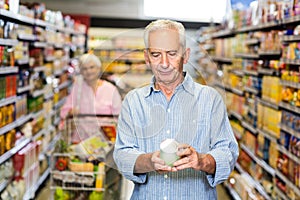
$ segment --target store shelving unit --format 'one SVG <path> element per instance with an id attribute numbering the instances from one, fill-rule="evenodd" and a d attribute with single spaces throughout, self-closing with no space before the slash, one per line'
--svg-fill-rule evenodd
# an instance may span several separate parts
<path id="1" fill-rule="evenodd" d="M 247 85 L 244 84 L 242 88 L 237 88 L 227 83 L 229 81 L 216 76 L 215 81 L 210 85 L 217 86 L 218 90 L 224 91 L 231 96 L 242 98 L 244 103 L 240 103 L 240 107 L 247 107 L 247 112 L 243 111 L 238 111 L 229 107 L 228 112 L 230 119 L 237 123 L 243 128 L 243 132 L 233 128 L 235 134 L 240 144 L 240 149 L 248 155 L 251 159 L 251 163 L 260 167 L 268 177 L 272 177 L 273 190 L 271 194 L 265 192 L 271 188 L 265 189 L 261 183 L 265 180 L 261 179 L 257 180 L 238 163 L 236 169 L 241 173 L 249 174 L 249 180 L 253 181 L 256 189 L 264 199 L 293 199 L 289 193 L 293 193 L 300 196 L 299 186 L 278 168 L 270 165 L 267 158 L 262 158 L 247 145 L 247 139 L 242 140 L 245 135 L 251 133 L 252 138 L 256 138 L 256 144 L 258 144 L 258 137 L 261 137 L 275 145 L 278 153 L 286 156 L 299 167 L 300 163 L 299 158 L 288 149 L 284 145 L 280 143 L 281 138 L 273 131 L 259 125 L 254 119 L 258 118 L 257 105 L 269 108 L 279 113 L 286 111 L 293 112 L 296 116 L 300 116 L 300 108 L 282 100 L 278 102 L 274 102 L 271 98 L 264 96 L 261 88 Z M 281 77 L 281 69 L 273 68 L 266 64 L 271 60 L 277 60 L 282 63 L 299 66 L 300 62 L 299 59 L 288 59 L 283 57 L 282 50 L 270 50 L 260 49 L 262 41 L 258 38 L 246 38 L 240 43 L 242 34 L 252 34 L 258 32 L 268 33 L 274 30 L 284 30 L 289 26 L 295 26 L 299 24 L 300 20 L 300 16 L 290 17 L 290 18 L 275 22 L 270 22 L 254 26 L 247 26 L 240 28 L 229 30 L 223 30 L 213 33 L 209 32 L 208 35 L 202 35 L 202 39 L 198 40 L 202 46 L 209 44 L 215 46 L 216 49 L 208 52 L 213 61 L 217 63 L 219 70 L 225 71 L 240 78 L 250 77 L 256 80 L 265 77 Z M 239 45 L 243 48 L 250 48 L 250 52 L 234 52 L 227 53 L 233 49 L 238 49 L 238 47 L 230 46 L 228 50 L 223 48 L 222 51 L 216 52 L 218 46 L 218 42 L 222 41 L 222 45 L 226 46 L 228 44 L 235 45 L 235 40 L 240 42 Z M 292 128 L 282 122 L 278 124 L 281 132 L 285 132 L 300 139 L 300 132 Z M 287 44 L 300 41 L 300 37 L 295 35 L 291 36 L 284 35 L 280 37 L 283 44 Z M 288 87 L 300 89 L 299 83 L 285 80 L 280 80 L 281 87 Z M 261 62 L 258 67 L 250 68 L 242 68 L 241 61 L 246 62 Z M 289 188 L 289 192 L 281 190 L 276 184 L 279 179 Z M 253 103 L 254 107 L 248 108 L 248 102 L 249 98 Z M 277 160 L 277 154 L 270 154 L 273 160 Z M 230 192 L 235 200 L 235 193 Z M 248 121 L 250 115 L 252 120 Z M 213 45 L 212 40 L 217 44 Z M 240 62 L 236 62 L 238 58 Z M 230 186 L 230 189 L 235 189 Z M 252 49 L 255 45 L 254 51 Z"/>
<path id="2" fill-rule="evenodd" d="M 30 121 L 36 121 L 41 119 L 45 120 L 50 120 L 51 124 L 49 125 L 45 125 L 35 134 L 31 136 L 24 136 L 16 141 L 13 147 L 0 156 L 0 165 L 11 159 L 22 149 L 30 143 L 38 140 L 43 141 L 44 136 L 48 138 L 46 141 L 42 142 L 43 148 L 41 149 L 38 157 L 43 159 L 47 158 L 47 154 L 53 150 L 60 136 L 58 129 L 58 122 L 59 118 L 55 116 L 55 113 L 59 113 L 60 108 L 63 104 L 65 100 L 65 97 L 60 97 L 55 91 L 67 90 L 67 88 L 73 83 L 69 80 L 62 82 L 56 87 L 52 87 L 52 82 L 45 85 L 50 84 L 51 91 L 48 93 L 45 88 L 39 89 L 35 89 L 35 86 L 31 83 L 27 85 L 16 88 L 16 96 L 13 96 L 6 98 L 0 100 L 0 108 L 10 104 L 15 104 L 20 96 L 26 95 L 26 98 L 31 98 L 42 97 L 44 103 L 49 101 L 53 102 L 53 106 L 50 111 L 43 108 L 37 111 L 30 111 L 26 114 L 0 128 L 0 136 L 4 135 L 8 132 L 24 125 Z M 70 37 L 78 37 L 87 36 L 83 33 L 67 28 L 59 27 L 47 22 L 39 19 L 35 19 L 8 11 L 0 8 L 0 18 L 6 23 L 13 23 L 27 26 L 33 29 L 37 27 L 42 28 L 45 32 L 50 31 L 50 32 L 66 34 Z M 69 66 L 64 66 L 59 69 L 57 68 L 53 70 L 46 65 L 60 59 L 54 56 L 49 56 L 46 54 L 44 58 L 44 66 L 29 67 L 29 59 L 20 59 L 15 61 L 16 66 L 0 66 L 0 76 L 4 76 L 13 74 L 16 75 L 22 69 L 27 67 L 31 73 L 48 73 L 48 77 L 53 80 L 58 79 L 63 75 L 67 73 Z M 49 47 L 65 50 L 67 53 L 72 54 L 71 49 L 76 49 L 80 48 L 83 53 L 85 50 L 85 46 L 81 44 L 77 44 L 67 43 L 62 45 L 50 43 L 45 40 L 40 40 L 40 36 L 29 34 L 18 34 L 16 39 L 4 38 L 0 38 L 0 46 L 16 46 L 19 42 L 24 41 L 29 43 L 30 47 L 43 49 Z M 28 189 L 23 197 L 24 200 L 30 199 L 34 199 L 37 191 L 50 174 L 49 163 L 47 168 L 43 171 L 40 171 L 40 176 L 34 184 Z M 13 177 L 8 179 L 1 180 L 0 187 L 0 194 L 4 191 L 7 186 L 13 181 Z M 71 58 L 69 54 L 63 58 L 65 62 L 69 63 Z M 34 168 L 39 164 L 39 160 L 31 166 Z"/>

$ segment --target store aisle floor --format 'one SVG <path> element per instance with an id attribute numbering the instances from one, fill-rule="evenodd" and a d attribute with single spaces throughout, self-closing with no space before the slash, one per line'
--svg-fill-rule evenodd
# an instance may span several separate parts
<path id="1" fill-rule="evenodd" d="M 36 200 L 52 200 L 51 196 L 50 187 L 50 181 L 47 181 L 44 188 L 41 188 L 38 194 L 37 195 Z M 228 194 L 226 190 L 223 186 L 219 185 L 218 187 L 217 185 L 218 196 L 218 200 L 231 200 L 231 198 Z M 129 200 L 129 198 L 122 198 L 124 199 L 119 199 L 122 200 Z"/>

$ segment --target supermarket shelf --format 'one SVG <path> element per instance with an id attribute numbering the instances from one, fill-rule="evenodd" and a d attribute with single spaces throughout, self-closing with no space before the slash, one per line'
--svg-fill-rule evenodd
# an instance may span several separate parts
<path id="1" fill-rule="evenodd" d="M 257 101 L 258 99 L 258 102 L 265 106 L 269 107 L 276 110 L 279 110 L 279 106 L 277 105 L 276 104 L 264 99 L 259 99 L 258 97 Z"/>
<path id="2" fill-rule="evenodd" d="M 278 170 L 276 168 L 276 174 L 281 180 L 285 182 L 287 186 L 291 188 L 299 197 L 300 195 L 300 188 L 299 188 L 293 183 L 283 174 Z"/>
<path id="3" fill-rule="evenodd" d="M 39 67 L 34 67 L 33 70 L 34 72 L 38 72 L 45 71 L 47 69 L 46 66 L 37 66 Z"/>
<path id="4" fill-rule="evenodd" d="M 43 89 L 39 90 L 35 90 L 32 94 L 32 97 L 37 97 L 43 95 L 45 92 L 45 90 Z"/>
<path id="5" fill-rule="evenodd" d="M 259 75 L 258 72 L 259 71 L 251 70 L 242 70 L 245 72 L 243 73 L 247 75 L 258 76 Z"/>
<path id="6" fill-rule="evenodd" d="M 56 59 L 55 56 L 47 56 L 46 58 L 45 56 L 45 61 L 48 62 L 52 62 Z"/>
<path id="7" fill-rule="evenodd" d="M 244 86 L 244 91 L 250 92 L 256 95 L 259 93 L 259 90 L 255 89 L 257 88 L 246 86 Z"/>
<path id="8" fill-rule="evenodd" d="M 227 37 L 231 37 L 235 35 L 235 32 L 232 30 L 222 30 L 218 32 L 212 34 L 212 38 L 220 38 Z"/>
<path id="9" fill-rule="evenodd" d="M 271 141 L 275 143 L 277 143 L 277 138 L 272 134 L 268 131 L 261 129 L 257 129 L 260 134 L 264 135 L 264 137 L 265 137 Z"/>
<path id="10" fill-rule="evenodd" d="M 232 128 L 235 136 L 238 140 L 242 138 L 242 133 L 235 128 L 233 126 Z"/>
<path id="11" fill-rule="evenodd" d="M 54 93 L 53 92 L 49 92 L 51 93 L 44 94 L 44 99 L 47 100 L 53 97 L 54 95 Z"/>
<path id="12" fill-rule="evenodd" d="M 29 17 L 18 14 L 16 14 L 10 11 L 4 9 L 0 9 L 0 17 L 3 19 L 9 20 L 9 21 L 18 23 L 28 25 L 34 25 L 34 19 Z"/>
<path id="13" fill-rule="evenodd" d="M 280 56 L 281 55 L 281 51 L 280 50 L 268 51 L 259 50 L 258 53 L 260 56 Z"/>
<path id="14" fill-rule="evenodd" d="M 266 163 L 266 162 L 259 158 L 250 150 L 243 144 L 240 144 L 241 147 L 253 160 L 266 171 L 274 177 L 275 175 L 275 170 Z"/>
<path id="15" fill-rule="evenodd" d="M 0 129 L 0 135 L 2 135 L 7 132 L 19 126 L 24 124 L 26 122 L 31 119 L 32 115 L 31 117 L 31 114 L 28 114 L 28 115 L 20 117 L 20 118 L 13 122 L 1 128 Z"/>
<path id="16" fill-rule="evenodd" d="M 235 31 L 238 33 L 243 33 L 252 31 L 256 31 L 266 29 L 271 29 L 279 26 L 282 25 L 281 23 L 277 22 L 267 22 L 267 23 L 256 25 L 251 26 L 247 26 L 240 28 Z"/>
<path id="17" fill-rule="evenodd" d="M 242 121 L 242 126 L 254 134 L 258 134 L 256 133 L 258 132 L 256 128 L 254 127 L 249 123 L 245 121 Z"/>
<path id="18" fill-rule="evenodd" d="M 243 117 L 238 113 L 234 111 L 229 111 L 229 114 L 233 116 L 239 120 L 242 121 Z"/>
<path id="19" fill-rule="evenodd" d="M 239 70 L 235 69 L 236 70 L 231 70 L 231 73 L 235 74 L 235 75 L 243 77 L 244 75 L 244 71 L 243 70 Z"/>
<path id="20" fill-rule="evenodd" d="M 296 65 L 300 65 L 300 59 L 287 59 L 281 58 L 280 61 L 286 63 L 287 64 Z"/>
<path id="21" fill-rule="evenodd" d="M 207 51 L 215 49 L 215 45 L 211 44 L 206 44 L 202 46 L 203 49 Z"/>
<path id="22" fill-rule="evenodd" d="M 287 110 L 294 112 L 298 114 L 300 114 L 300 108 L 289 104 L 285 102 L 281 102 L 280 101 L 279 106 Z"/>
<path id="23" fill-rule="evenodd" d="M 279 198 L 282 198 L 284 200 L 291 200 L 276 186 L 275 185 L 274 190 L 276 193 L 277 194 L 281 197 Z"/>
<path id="24" fill-rule="evenodd" d="M 259 75 L 260 74 L 267 75 L 271 75 L 279 73 L 279 70 L 277 70 L 269 68 L 265 68 L 259 67 L 258 70 Z"/>
<path id="25" fill-rule="evenodd" d="M 35 119 L 39 118 L 41 115 L 45 113 L 45 110 L 43 109 L 40 110 L 34 113 L 32 113 L 32 118 Z"/>
<path id="26" fill-rule="evenodd" d="M 96 191 L 94 190 L 101 191 L 105 191 L 105 189 L 103 188 L 99 188 L 95 189 L 97 188 L 82 187 L 78 188 L 79 187 L 69 187 L 61 186 L 63 187 L 59 186 L 55 187 L 56 186 L 50 186 L 51 191 L 52 190 L 56 190 L 55 189 L 59 188 L 63 190 L 74 191 L 78 191 L 80 188 L 80 191 Z"/>
<path id="27" fill-rule="evenodd" d="M 66 81 L 64 82 L 57 86 L 59 87 L 56 87 L 60 90 L 61 90 L 70 86 L 71 85 L 71 81 Z"/>
<path id="28" fill-rule="evenodd" d="M 48 46 L 48 43 L 44 42 L 33 42 L 33 44 L 32 45 L 37 48 L 44 48 Z"/>
<path id="29" fill-rule="evenodd" d="M 251 108 L 248 110 L 251 115 L 256 116 L 257 116 L 257 112 L 252 108 Z"/>
<path id="30" fill-rule="evenodd" d="M 33 89 L 33 85 L 28 85 L 23 87 L 19 87 L 18 86 L 17 91 L 18 94 L 29 91 Z"/>
<path id="31" fill-rule="evenodd" d="M 245 40 L 245 44 L 249 46 L 251 45 L 255 45 L 260 43 L 260 40 L 256 38 L 252 38 L 254 39 L 249 39 Z"/>
<path id="32" fill-rule="evenodd" d="M 242 96 L 244 93 L 242 90 L 235 88 L 231 88 L 231 91 L 236 94 Z"/>
<path id="33" fill-rule="evenodd" d="M 10 158 L 17 152 L 25 146 L 30 142 L 30 139 L 28 138 L 23 138 L 25 139 L 21 139 L 21 141 L 18 141 L 18 143 L 13 148 L 2 155 L 0 157 L 0 165 Z"/>
<path id="34" fill-rule="evenodd" d="M 59 49 L 61 49 L 66 45 L 62 44 L 54 44 L 54 46 L 53 44 L 54 48 Z"/>
<path id="35" fill-rule="evenodd" d="M 67 97 L 64 97 L 64 98 L 60 100 L 53 106 L 55 110 L 56 109 L 57 109 L 61 107 L 65 102 Z"/>
<path id="36" fill-rule="evenodd" d="M 283 153 L 293 160 L 299 165 L 300 165 L 300 158 L 290 152 L 291 151 L 286 150 L 286 149 L 285 147 L 281 145 L 277 145 L 277 149 L 281 152 Z"/>
<path id="37" fill-rule="evenodd" d="M 285 35 L 280 39 L 284 42 L 293 42 L 300 41 L 300 35 Z"/>
<path id="38" fill-rule="evenodd" d="M 50 110 L 50 112 L 49 112 L 45 115 L 45 119 L 51 118 L 51 117 L 55 115 L 55 111 L 54 110 Z"/>
<path id="39" fill-rule="evenodd" d="M 0 107 L 6 106 L 6 105 L 14 103 L 17 101 L 17 97 L 15 96 L 11 96 L 13 97 L 10 97 L 0 100 Z"/>
<path id="40" fill-rule="evenodd" d="M 57 134 L 52 140 L 43 152 L 43 154 L 46 154 L 47 152 L 52 150 L 55 146 L 57 142 L 60 138 L 61 136 L 61 134 Z"/>
<path id="41" fill-rule="evenodd" d="M 21 59 L 17 60 L 16 61 L 17 65 L 24 65 L 29 64 L 29 58 L 28 57 L 26 58 Z"/>
<path id="42" fill-rule="evenodd" d="M 0 67 L 0 74 L 7 74 L 18 73 L 19 69 L 18 67 L 14 66 L 9 66 L 5 67 Z"/>
<path id="43" fill-rule="evenodd" d="M 234 200 L 242 200 L 239 195 L 236 191 L 234 191 L 236 190 L 227 184 L 225 183 L 223 184 L 228 191 L 231 196 Z"/>
<path id="44" fill-rule="evenodd" d="M 36 35 L 30 34 L 18 34 L 18 40 L 31 41 L 36 41 L 37 40 Z"/>
<path id="45" fill-rule="evenodd" d="M 54 75 L 55 76 L 59 76 L 63 74 L 64 72 L 64 70 L 60 69 L 56 69 L 56 71 L 55 69 L 53 73 Z"/>
<path id="46" fill-rule="evenodd" d="M 232 63 L 232 59 L 230 58 L 215 56 L 213 56 L 211 57 L 213 61 L 221 63 Z"/>
<path id="47" fill-rule="evenodd" d="M 12 39 L 8 39 L 0 38 L 0 45 L 3 46 L 16 46 L 18 44 L 18 40 Z"/>
<path id="48" fill-rule="evenodd" d="M 34 198 L 36 192 L 45 181 L 49 175 L 50 173 L 50 166 L 40 177 L 36 184 L 30 188 L 30 189 L 26 191 L 25 195 L 23 196 L 23 200 L 29 200 Z"/>
<path id="49" fill-rule="evenodd" d="M 235 168 L 236 166 L 236 168 L 240 173 L 245 175 L 245 178 L 246 176 L 250 184 L 254 186 L 259 193 L 267 200 L 271 200 L 271 198 L 265 191 L 263 187 L 264 186 L 260 186 L 262 185 L 256 181 L 246 172 L 245 172 L 239 164 L 240 163 L 236 163 Z"/>
<path id="50" fill-rule="evenodd" d="M 235 57 L 246 59 L 258 59 L 261 57 L 257 54 L 245 53 L 237 53 L 236 52 Z"/>
<path id="51" fill-rule="evenodd" d="M 32 137 L 32 141 L 37 141 L 37 139 L 41 137 L 43 134 L 44 136 L 44 134 L 46 131 L 46 129 L 44 128 L 42 129 L 37 133 L 33 136 Z"/>
<path id="52" fill-rule="evenodd" d="M 82 35 L 86 34 L 69 28 L 62 27 L 58 27 L 53 24 L 50 23 L 39 19 L 36 19 L 21 15 L 22 14 L 16 14 L 10 11 L 4 9 L 0 9 L 0 16 L 1 18 L 9 21 L 14 22 L 21 24 L 30 25 L 34 25 L 62 32 L 69 34 L 76 35 Z"/>
<path id="53" fill-rule="evenodd" d="M 298 137 L 296 138 L 300 138 L 300 133 L 297 131 L 296 131 L 293 129 L 284 124 L 280 123 L 282 124 L 279 125 L 281 129 L 282 130 L 291 134 L 292 135 Z"/>
<path id="54" fill-rule="evenodd" d="M 0 187 L 0 193 L 6 188 L 11 181 L 12 180 L 6 180 L 8 179 L 4 180 L 1 180 Z"/>
<path id="55" fill-rule="evenodd" d="M 281 80 L 280 83 L 282 86 L 290 87 L 298 89 L 300 89 L 300 83 L 293 82 L 291 81 Z"/>
<path id="56" fill-rule="evenodd" d="M 295 16 L 287 18 L 284 18 L 282 21 L 283 24 L 298 23 L 299 23 L 300 19 L 300 16 L 298 15 Z"/>
<path id="57" fill-rule="evenodd" d="M 62 118 L 59 117 L 55 118 L 55 119 L 53 123 L 54 126 L 57 126 L 59 123 L 61 119 Z"/>

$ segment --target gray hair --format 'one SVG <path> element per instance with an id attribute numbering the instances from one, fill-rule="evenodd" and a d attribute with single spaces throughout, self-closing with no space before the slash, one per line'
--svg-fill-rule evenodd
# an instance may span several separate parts
<path id="1" fill-rule="evenodd" d="M 178 31 L 180 43 L 184 50 L 185 50 L 186 46 L 185 29 L 182 23 L 170 20 L 169 20 L 162 19 L 151 22 L 149 25 L 148 24 L 144 31 L 144 39 L 145 47 L 148 48 L 149 46 L 149 33 L 153 31 L 164 29 L 170 29 Z"/>
<path id="2" fill-rule="evenodd" d="M 101 62 L 99 58 L 95 55 L 90 53 L 85 53 L 87 54 L 83 54 L 79 59 L 79 66 L 81 67 L 88 63 L 92 62 L 93 63 L 97 66 L 95 67 L 101 67 Z"/>

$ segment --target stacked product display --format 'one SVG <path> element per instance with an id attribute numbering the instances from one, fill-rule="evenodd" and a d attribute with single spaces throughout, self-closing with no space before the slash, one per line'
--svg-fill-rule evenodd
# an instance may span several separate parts
<path id="1" fill-rule="evenodd" d="M 233 10 L 233 16 L 234 26 L 211 27 L 202 30 L 199 41 L 202 49 L 210 44 L 213 48 L 207 50 L 212 60 L 218 64 L 218 70 L 223 73 L 215 74 L 212 84 L 224 95 L 231 123 L 240 145 L 240 154 L 236 168 L 226 183 L 234 199 L 286 199 L 295 200 L 300 199 L 300 123 L 299 61 L 299 55 L 300 15 L 299 11 L 300 1 L 275 1 L 257 0 L 246 10 L 241 11 Z M 198 63 L 202 65 L 203 59 Z"/>
<path id="2" fill-rule="evenodd" d="M 43 4 L 34 4 L 18 5 L 13 1 L 0 1 L 0 116 L 0 199 L 33 199 L 37 191 L 47 178 L 50 172 L 49 154 L 54 148 L 60 136 L 58 127 L 59 119 L 59 111 L 68 93 L 68 88 L 72 82 L 69 76 L 72 69 L 69 65 L 72 57 L 85 52 L 86 26 L 76 22 L 67 16 L 63 17 L 61 13 L 47 10 Z"/>

